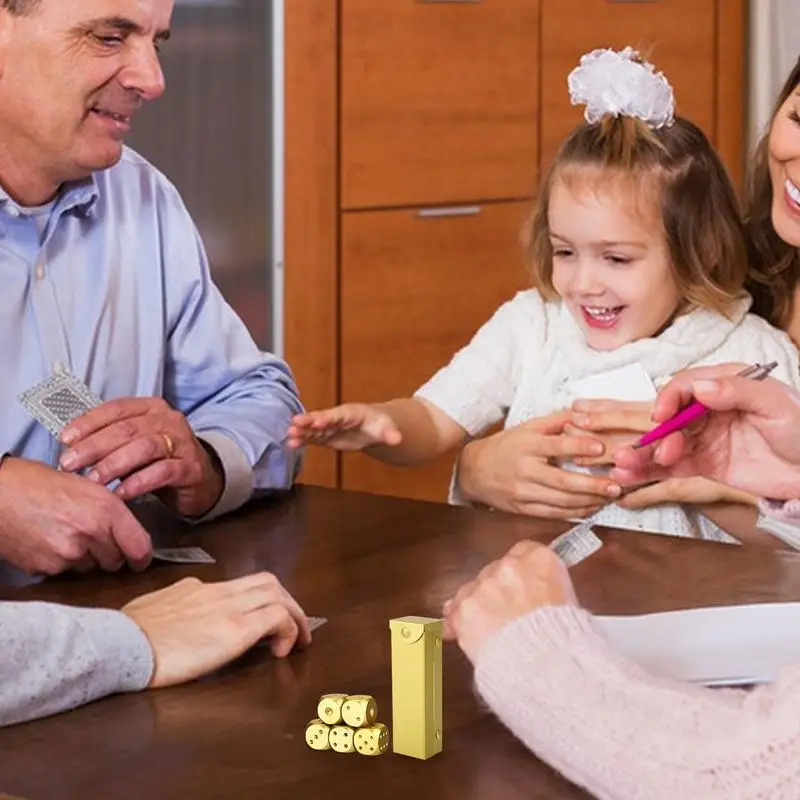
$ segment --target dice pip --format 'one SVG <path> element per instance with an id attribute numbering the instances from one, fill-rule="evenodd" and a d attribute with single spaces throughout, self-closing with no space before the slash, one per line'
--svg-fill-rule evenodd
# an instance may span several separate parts
<path id="1" fill-rule="evenodd" d="M 377 706 L 374 699 L 370 696 L 366 695 L 352 695 L 347 697 L 341 708 L 341 715 L 345 724 L 351 727 L 356 728 L 370 725 L 375 721 L 377 714 Z"/>
<path id="2" fill-rule="evenodd" d="M 329 740 L 331 727 L 321 722 L 321 719 L 313 719 L 308 724 L 306 728 L 305 736 L 307 744 L 313 749 L 318 750 L 326 750 L 330 749 L 330 742 Z"/>
<path id="3" fill-rule="evenodd" d="M 318 717 L 326 724 L 331 725 L 335 725 L 342 722 L 342 707 L 348 696 L 345 694 L 326 694 L 321 697 L 317 707 Z"/>
<path id="4" fill-rule="evenodd" d="M 376 723 L 375 724 L 357 729 L 354 736 L 354 746 L 357 752 L 363 755 L 373 756 L 385 753 L 388 748 L 388 729 L 383 723 Z"/>
<path id="5" fill-rule="evenodd" d="M 336 725 L 331 728 L 329 740 L 331 748 L 338 753 L 350 753 L 355 751 L 354 742 L 354 730 L 348 726 L 342 725 Z"/>

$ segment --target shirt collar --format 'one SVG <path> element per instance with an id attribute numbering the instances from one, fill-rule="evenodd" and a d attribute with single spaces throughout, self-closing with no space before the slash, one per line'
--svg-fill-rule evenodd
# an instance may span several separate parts
<path id="1" fill-rule="evenodd" d="M 63 185 L 56 200 L 55 206 L 62 213 L 75 209 L 84 216 L 88 216 L 99 196 L 98 186 L 94 174 L 86 178 L 70 182 Z M 14 203 L 4 188 L 0 184 L 0 206 L 5 206 L 9 203 Z"/>

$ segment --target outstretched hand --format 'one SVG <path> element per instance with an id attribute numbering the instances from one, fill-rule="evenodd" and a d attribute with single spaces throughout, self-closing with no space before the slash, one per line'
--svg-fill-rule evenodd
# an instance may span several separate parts
<path id="1" fill-rule="evenodd" d="M 348 451 L 358 451 L 374 445 L 397 446 L 402 438 L 399 430 L 389 415 L 372 405 L 351 403 L 320 411 L 314 411 L 295 416 L 287 434 L 287 445 L 291 448 L 298 448 L 307 445 L 327 446 L 337 450 Z"/>

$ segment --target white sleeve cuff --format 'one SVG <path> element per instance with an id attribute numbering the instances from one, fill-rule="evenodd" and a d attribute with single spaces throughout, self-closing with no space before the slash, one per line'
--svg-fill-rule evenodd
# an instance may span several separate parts
<path id="1" fill-rule="evenodd" d="M 217 431 L 213 431 L 198 432 L 196 437 L 211 447 L 217 455 L 222 465 L 224 474 L 224 486 L 222 494 L 214 507 L 205 515 L 201 518 L 192 521 L 197 522 L 205 522 L 235 510 L 239 508 L 253 496 L 253 470 L 244 452 L 231 438 Z"/>

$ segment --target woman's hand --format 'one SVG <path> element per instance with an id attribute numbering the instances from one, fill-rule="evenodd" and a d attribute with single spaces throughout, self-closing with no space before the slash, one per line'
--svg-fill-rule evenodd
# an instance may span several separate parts
<path id="1" fill-rule="evenodd" d="M 702 505 L 709 505 L 721 503 L 732 503 L 754 505 L 756 500 L 751 495 L 735 490 L 715 481 L 700 477 L 690 477 L 686 478 L 670 478 L 632 491 L 623 495 L 618 502 L 619 506 L 632 510 L 644 509 L 655 505 L 670 503 Z"/>
<path id="2" fill-rule="evenodd" d="M 459 457 L 458 480 L 460 490 L 467 500 L 505 511 L 537 517 L 562 519 L 587 516 L 616 499 L 621 490 L 617 483 L 609 478 L 582 474 L 563 469 L 552 462 L 602 455 L 604 446 L 590 435 L 572 436 L 564 432 L 572 413 L 566 410 L 528 422 L 466 445 Z"/>
<path id="3" fill-rule="evenodd" d="M 576 400 L 572 405 L 570 420 L 564 432 L 572 436 L 585 436 L 589 434 L 604 444 L 604 453 L 600 457 L 576 459 L 577 464 L 584 466 L 612 464 L 614 459 L 610 455 L 621 446 L 632 444 L 655 425 L 652 418 L 652 402 L 631 402 L 601 399 Z"/>
<path id="4" fill-rule="evenodd" d="M 510 622 L 540 607 L 554 605 L 579 605 L 566 566 L 548 546 L 528 541 L 522 541 L 515 544 L 505 556 L 485 567 L 475 579 L 462 586 L 453 598 L 444 604 L 444 639 L 455 640 L 473 664 L 478 653 L 491 635 Z"/>
<path id="5" fill-rule="evenodd" d="M 712 410 L 694 429 L 674 433 L 654 445 L 638 449 L 624 447 L 614 454 L 616 466 L 611 475 L 627 485 L 671 477 L 702 476 L 723 483 L 732 488 L 760 497 L 791 499 L 800 497 L 800 394 L 790 387 L 771 378 L 758 382 L 731 375 L 732 366 L 691 369 L 680 374 L 663 389 L 656 401 L 653 417 L 657 421 L 665 421 L 695 398 Z"/>

